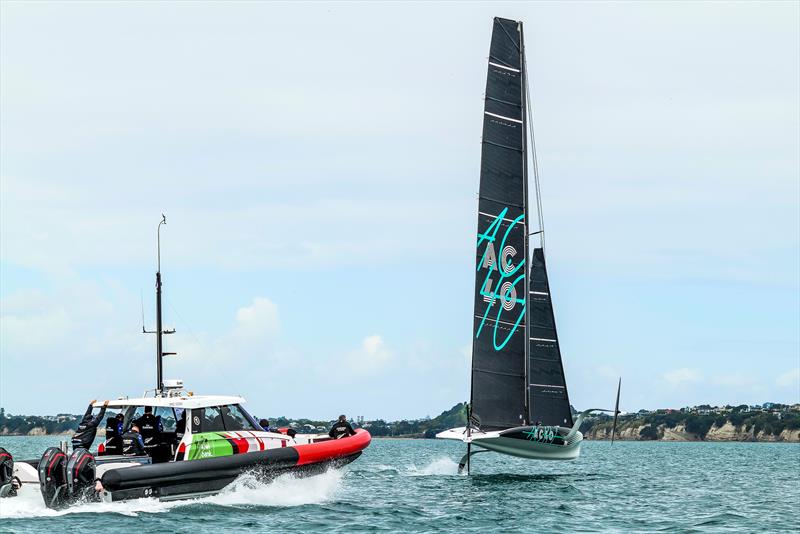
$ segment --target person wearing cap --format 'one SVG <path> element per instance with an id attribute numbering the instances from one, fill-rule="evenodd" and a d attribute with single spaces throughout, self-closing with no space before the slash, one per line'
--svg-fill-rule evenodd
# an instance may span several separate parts
<path id="1" fill-rule="evenodd" d="M 99 423 L 103 420 L 109 401 L 105 401 L 97 416 L 92 416 L 93 406 L 96 400 L 92 400 L 89 405 L 75 433 L 72 438 L 72 445 L 73 449 L 83 448 L 89 451 L 95 439 Z"/>
<path id="2" fill-rule="evenodd" d="M 334 439 L 338 439 L 350 436 L 355 435 L 355 432 L 350 424 L 347 420 L 346 416 L 344 414 L 339 416 L 338 420 L 331 428 L 329 432 L 329 436 Z"/>

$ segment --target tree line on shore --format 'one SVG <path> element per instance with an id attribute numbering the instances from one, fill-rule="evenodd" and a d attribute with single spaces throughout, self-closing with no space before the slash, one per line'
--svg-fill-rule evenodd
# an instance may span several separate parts
<path id="1" fill-rule="evenodd" d="M 675 428 L 682 425 L 686 432 L 692 434 L 702 441 L 713 427 L 720 428 L 728 423 L 749 433 L 777 436 L 785 430 L 800 430 L 800 411 L 786 411 L 781 413 L 767 412 L 734 412 L 723 414 L 704 414 L 680 411 L 659 411 L 655 412 L 629 414 L 620 419 L 620 428 L 638 428 L 638 439 L 647 440 L 661 439 L 664 428 Z M 365 428 L 375 437 L 397 437 L 434 438 L 437 433 L 447 429 L 466 425 L 466 403 L 459 403 L 434 418 L 428 417 L 414 420 L 386 421 L 381 419 L 361 422 L 358 426 Z M 55 416 L 36 416 L 8 415 L 0 408 L 0 435 L 63 434 L 74 432 L 80 421 L 81 415 L 62 414 Z M 300 432 L 317 432 L 330 426 L 331 421 L 276 417 L 269 420 L 273 427 L 294 427 Z M 585 434 L 593 433 L 599 435 L 607 434 L 612 424 L 612 416 L 601 414 L 584 420 L 580 430 Z"/>

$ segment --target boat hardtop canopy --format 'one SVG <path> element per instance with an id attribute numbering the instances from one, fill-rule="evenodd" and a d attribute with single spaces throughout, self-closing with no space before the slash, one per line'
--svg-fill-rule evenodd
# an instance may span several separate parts
<path id="1" fill-rule="evenodd" d="M 246 403 L 245 397 L 237 396 L 199 395 L 183 395 L 179 396 L 163 396 L 131 398 L 121 398 L 113 400 L 109 400 L 108 408 L 120 408 L 134 406 L 170 407 L 174 408 L 193 409 L 228 405 L 241 404 Z M 105 401 L 97 401 L 92 405 L 95 407 L 102 407 Z"/>

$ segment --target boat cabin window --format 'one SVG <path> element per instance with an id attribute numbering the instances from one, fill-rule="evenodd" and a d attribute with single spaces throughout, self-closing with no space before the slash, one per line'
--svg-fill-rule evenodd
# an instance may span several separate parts
<path id="1" fill-rule="evenodd" d="M 228 406 L 224 406 L 220 407 L 226 430 L 255 430 L 247 419 L 242 413 L 237 405 L 232 405 Z"/>
<path id="2" fill-rule="evenodd" d="M 160 407 L 155 407 L 154 414 L 156 417 L 160 417 L 164 433 L 165 432 L 176 432 L 176 420 L 175 413 L 172 407 Z"/>
<path id="3" fill-rule="evenodd" d="M 162 426 L 164 432 L 176 432 L 176 426 L 177 420 L 175 410 L 171 407 L 156 406 L 152 408 L 154 416 L 160 419 Z M 129 430 L 133 422 L 144 416 L 144 406 L 130 406 L 125 409 L 124 427 L 125 431 Z"/>
<path id="4" fill-rule="evenodd" d="M 199 414 L 201 422 L 200 430 L 194 430 L 194 432 L 209 432 L 224 431 L 225 429 L 218 407 L 208 407 L 197 410 L 193 410 L 193 414 Z"/>
<path id="5" fill-rule="evenodd" d="M 192 416 L 193 422 L 192 429 L 192 433 L 248 430 L 259 430 L 245 414 L 238 405 L 225 405 L 217 407 L 209 407 L 192 410 Z"/>

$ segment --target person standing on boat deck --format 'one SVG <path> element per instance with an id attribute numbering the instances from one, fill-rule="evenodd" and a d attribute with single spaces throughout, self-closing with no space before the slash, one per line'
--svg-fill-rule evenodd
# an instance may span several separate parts
<path id="1" fill-rule="evenodd" d="M 262 430 L 266 431 L 267 432 L 271 432 L 269 421 L 266 419 L 263 419 L 259 420 L 259 426 L 261 426 Z"/>
<path id="2" fill-rule="evenodd" d="M 107 419 L 106 426 L 106 439 L 104 453 L 106 455 L 117 455 L 122 454 L 122 449 L 121 438 L 123 431 L 124 416 L 121 412 Z"/>
<path id="3" fill-rule="evenodd" d="M 143 439 L 139 431 L 140 430 L 135 421 L 127 433 L 122 434 L 122 446 L 124 455 L 145 455 L 146 453 Z"/>
<path id="4" fill-rule="evenodd" d="M 144 440 L 145 448 L 153 450 L 160 441 L 161 435 L 163 431 L 163 427 L 161 422 L 161 418 L 154 415 L 153 410 L 151 406 L 145 406 L 143 415 L 134 422 L 139 428 L 142 436 Z"/>
<path id="5" fill-rule="evenodd" d="M 355 435 L 355 432 L 352 427 L 347 420 L 346 415 L 340 415 L 337 422 L 333 425 L 329 432 L 329 436 L 332 438 L 337 439 L 350 436 Z"/>
<path id="6" fill-rule="evenodd" d="M 76 432 L 72 438 L 72 443 L 73 449 L 82 448 L 89 450 L 91 447 L 96 436 L 97 428 L 100 422 L 103 420 L 109 401 L 105 401 L 98 415 L 94 417 L 92 416 L 93 406 L 96 400 L 92 400 L 89 405 L 80 423 Z"/>

